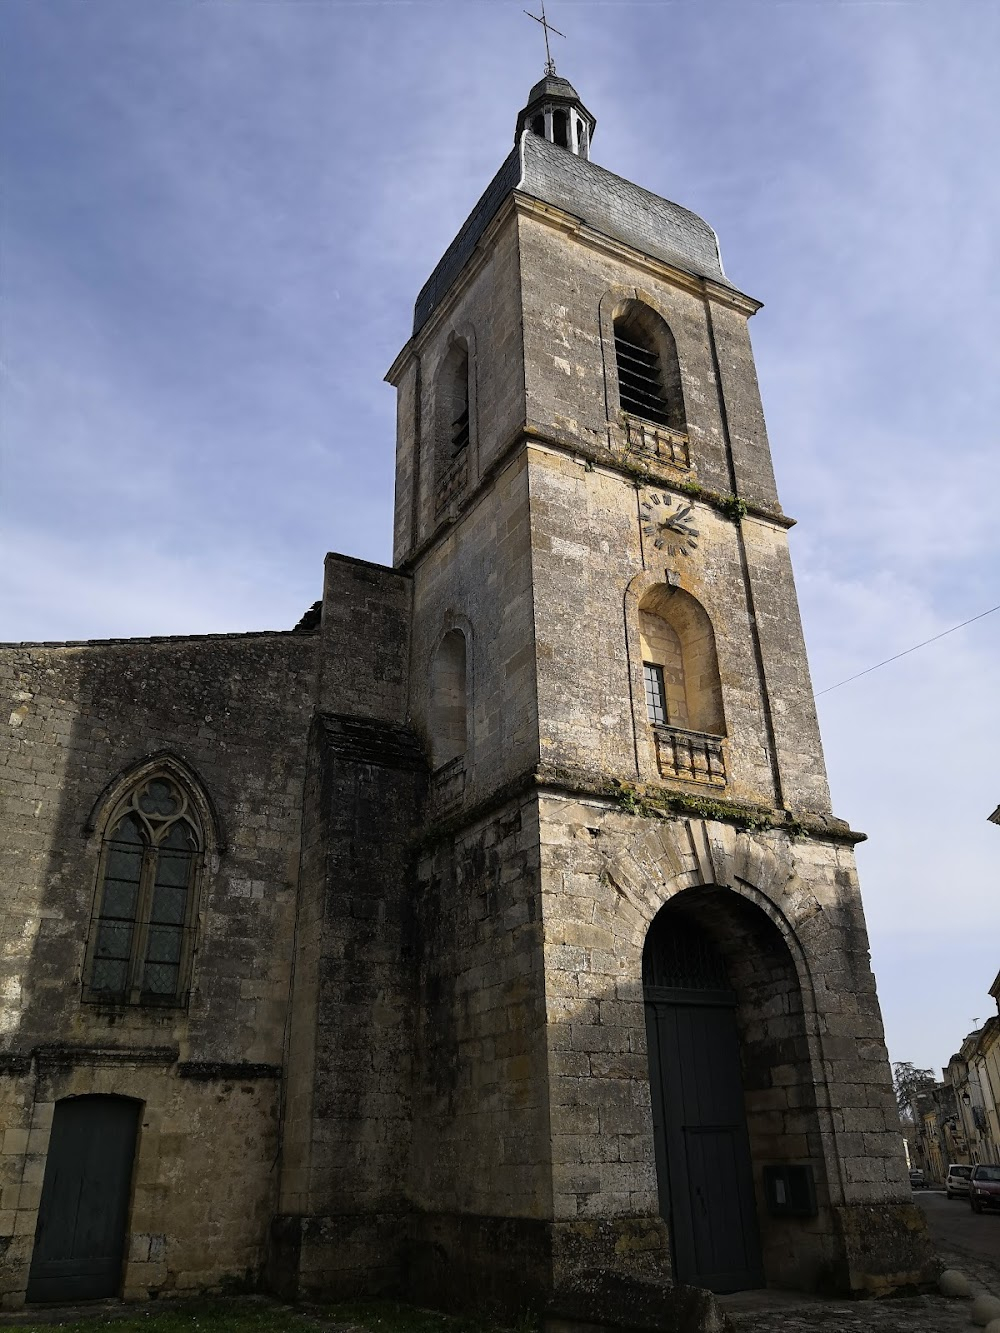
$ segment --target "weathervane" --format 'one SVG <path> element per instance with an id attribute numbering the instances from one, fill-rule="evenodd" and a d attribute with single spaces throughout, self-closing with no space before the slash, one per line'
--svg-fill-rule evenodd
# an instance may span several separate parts
<path id="1" fill-rule="evenodd" d="M 555 63 L 551 56 L 549 37 L 550 32 L 565 38 L 565 34 L 554 28 L 547 20 L 544 0 L 541 0 L 541 18 L 526 10 L 522 12 L 542 25 L 545 37 L 546 59 L 545 74 L 554 76 L 556 72 Z"/>

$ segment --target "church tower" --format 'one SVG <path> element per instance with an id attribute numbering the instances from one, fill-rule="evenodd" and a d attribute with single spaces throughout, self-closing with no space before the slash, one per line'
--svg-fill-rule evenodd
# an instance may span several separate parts
<path id="1" fill-rule="evenodd" d="M 931 1276 L 921 1212 L 911 1203 L 848 826 L 831 812 L 781 509 L 776 495 L 747 326 L 758 305 L 729 281 L 707 223 L 590 161 L 596 121 L 571 85 L 549 71 L 517 118 L 515 146 L 417 298 L 413 332 L 388 375 L 399 392 L 394 567 L 329 554 L 323 601 L 289 631 L 1 646 L 6 792 L 0 866 L 0 1187 L 0 1306 L 262 1287 L 289 1298 L 398 1295 L 422 1305 L 546 1310 L 554 1327 L 719 1328 L 710 1293 L 760 1286 L 875 1295 Z"/>
<path id="2" fill-rule="evenodd" d="M 480 1297 L 571 1292 L 594 1270 L 728 1291 L 757 1285 L 874 1294 L 926 1276 L 926 1240 L 910 1196 L 853 855 L 859 836 L 832 814 L 787 544 L 788 519 L 778 501 L 747 327 L 759 305 L 725 275 L 715 234 L 702 219 L 591 162 L 595 120 L 568 81 L 547 73 L 517 118 L 515 146 L 419 294 L 412 336 L 387 375 L 399 393 L 394 567 L 413 583 L 407 715 L 430 755 L 431 773 L 410 911 L 415 983 L 406 1196 L 414 1211 L 417 1291 L 434 1300 L 456 1271 Z"/>

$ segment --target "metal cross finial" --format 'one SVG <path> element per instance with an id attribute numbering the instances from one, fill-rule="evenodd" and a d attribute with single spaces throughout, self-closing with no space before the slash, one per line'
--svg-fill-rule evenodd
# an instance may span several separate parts
<path id="1" fill-rule="evenodd" d="M 542 25 L 544 31 L 546 52 L 546 62 L 545 71 L 546 75 L 556 75 L 555 63 L 551 56 L 549 37 L 550 32 L 565 38 L 565 34 L 556 29 L 548 22 L 545 12 L 545 2 L 541 0 L 541 17 L 535 15 L 526 10 L 522 12 Z"/>

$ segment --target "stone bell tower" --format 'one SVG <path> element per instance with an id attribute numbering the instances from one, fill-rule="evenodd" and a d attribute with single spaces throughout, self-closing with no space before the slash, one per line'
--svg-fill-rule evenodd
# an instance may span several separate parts
<path id="1" fill-rule="evenodd" d="M 728 1291 L 758 1285 L 873 1294 L 926 1276 L 926 1240 L 910 1197 L 853 856 L 857 834 L 832 815 L 782 513 L 776 491 L 747 328 L 759 305 L 726 277 L 713 230 L 698 217 L 589 161 L 595 122 L 570 84 L 550 74 L 531 90 L 509 155 L 417 298 L 413 334 L 387 376 L 399 392 L 394 564 L 414 586 L 408 712 L 433 765 L 412 905 L 416 1001 L 407 1196 L 413 1208 L 417 1284 L 431 1300 L 460 1271 L 471 1292 L 565 1299 L 595 1270 Z"/>

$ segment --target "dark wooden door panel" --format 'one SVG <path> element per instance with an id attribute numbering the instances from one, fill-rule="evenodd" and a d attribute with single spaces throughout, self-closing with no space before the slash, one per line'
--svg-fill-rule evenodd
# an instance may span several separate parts
<path id="1" fill-rule="evenodd" d="M 750 1156 L 740 1071 L 738 1035 L 732 1003 L 697 1004 L 695 991 L 683 1002 L 646 1002 L 654 1130 L 661 1209 L 671 1228 L 677 1279 L 721 1292 L 762 1285 L 763 1279 Z"/>
<path id="2" fill-rule="evenodd" d="M 65 1099 L 55 1106 L 27 1294 L 28 1301 L 41 1302 L 87 1300 L 117 1295 L 119 1291 L 138 1118 L 139 1103 L 127 1098 L 95 1096 Z"/>

